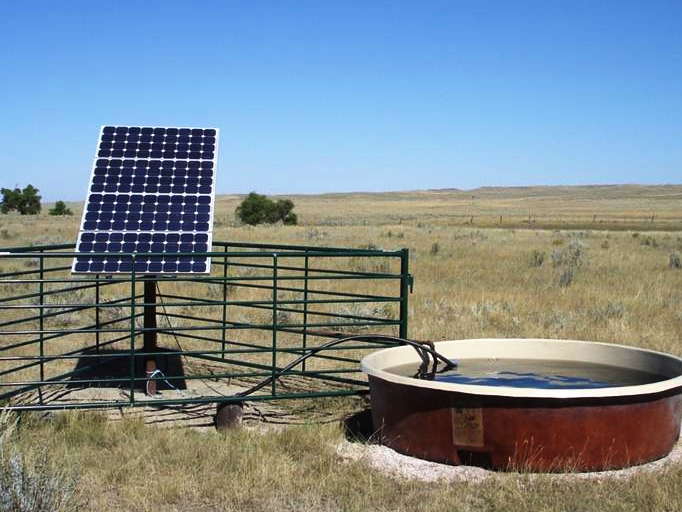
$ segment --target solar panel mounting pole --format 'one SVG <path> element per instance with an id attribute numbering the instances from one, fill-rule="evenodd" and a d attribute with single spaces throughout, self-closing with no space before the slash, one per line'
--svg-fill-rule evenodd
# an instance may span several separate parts
<path id="1" fill-rule="evenodd" d="M 157 388 L 156 381 L 152 379 L 157 368 L 156 360 L 157 344 L 156 302 L 156 279 L 152 276 L 147 276 L 144 280 L 144 307 L 143 318 L 144 322 L 143 341 L 143 353 L 153 355 L 146 355 L 144 359 L 145 363 L 145 370 L 147 379 L 146 384 L 146 391 L 148 395 L 152 396 L 156 395 Z"/>
<path id="2" fill-rule="evenodd" d="M 157 388 L 157 364 L 156 283 L 159 275 L 191 274 L 210 274 L 210 257 L 204 255 L 211 250 L 217 156 L 218 128 L 131 126 L 102 126 L 77 243 L 77 252 L 72 265 L 72 273 L 95 274 L 121 274 L 144 275 L 144 310 L 143 349 L 138 355 L 144 358 L 146 392 L 154 396 Z M 133 359 L 131 379 L 135 379 L 139 359 Z M 149 255 L 149 258 L 128 258 L 130 254 Z M 135 352 L 135 336 L 131 341 L 131 351 Z"/>

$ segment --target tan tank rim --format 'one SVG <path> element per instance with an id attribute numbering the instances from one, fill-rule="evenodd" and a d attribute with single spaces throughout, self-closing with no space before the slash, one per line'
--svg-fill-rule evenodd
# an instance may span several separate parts
<path id="1" fill-rule="evenodd" d="M 519 359 L 559 359 L 610 365 L 650 372 L 664 376 L 663 380 L 654 383 L 632 386 L 584 389 L 547 389 L 461 384 L 417 379 L 398 375 L 385 370 L 402 364 L 419 363 L 420 359 L 412 347 L 407 346 L 384 349 L 366 356 L 361 362 L 361 370 L 369 375 L 394 383 L 466 394 L 511 397 L 554 398 L 562 399 L 573 398 L 611 397 L 654 394 L 682 387 L 682 359 L 666 353 L 614 344 L 586 341 L 546 339 L 486 339 L 453 340 L 436 343 L 436 349 L 445 357 L 454 361 L 470 358 Z"/>

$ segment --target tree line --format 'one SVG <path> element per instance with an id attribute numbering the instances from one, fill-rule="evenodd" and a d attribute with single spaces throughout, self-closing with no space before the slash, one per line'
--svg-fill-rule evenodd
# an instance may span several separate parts
<path id="1" fill-rule="evenodd" d="M 5 214 L 15 211 L 22 215 L 35 215 L 40 213 L 42 208 L 41 201 L 41 196 L 38 194 L 39 190 L 29 183 L 25 188 L 21 189 L 18 186 L 13 189 L 3 188 L 0 191 L 2 194 L 2 200 L 0 203 L 0 213 Z M 49 215 L 71 215 L 74 213 L 67 207 L 65 202 L 60 200 L 56 202 L 54 207 L 48 210 Z"/>
<path id="2" fill-rule="evenodd" d="M 294 204 L 290 199 L 283 199 L 273 200 L 263 195 L 251 191 L 235 210 L 236 217 L 242 222 L 249 225 L 254 225 L 266 223 L 273 224 L 281 221 L 284 225 L 297 225 L 297 215 L 293 212 Z M 18 186 L 13 189 L 1 188 L 2 198 L 0 205 L 0 213 L 5 214 L 15 211 L 22 215 L 35 215 L 41 213 L 41 197 L 37 188 L 30 184 L 21 190 Z M 51 215 L 73 215 L 72 211 L 67 207 L 65 202 L 60 200 L 47 212 Z"/>

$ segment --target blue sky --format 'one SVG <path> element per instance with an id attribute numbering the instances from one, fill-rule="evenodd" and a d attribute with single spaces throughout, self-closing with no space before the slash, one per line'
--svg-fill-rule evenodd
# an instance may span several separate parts
<path id="1" fill-rule="evenodd" d="M 114 1 L 5 1 L 0 2 L 0 184 L 5 187 L 36 185 L 46 200 L 84 200 L 100 124 L 217 127 L 221 130 L 217 193 L 257 192 L 271 194 L 527 185 L 682 182 L 682 1 L 539 1 L 535 2 L 441 1 Z"/>

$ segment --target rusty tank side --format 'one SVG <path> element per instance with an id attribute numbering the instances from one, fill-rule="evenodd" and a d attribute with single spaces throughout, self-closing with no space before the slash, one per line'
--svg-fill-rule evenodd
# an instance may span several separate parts
<path id="1" fill-rule="evenodd" d="M 551 359 L 568 358 L 649 371 L 661 375 L 661 381 L 644 385 L 589 389 L 556 389 L 520 388 L 468 385 L 415 379 L 390 373 L 385 369 L 417 359 L 409 347 L 386 349 L 366 357 L 361 365 L 369 377 L 373 421 L 382 443 L 404 454 L 442 463 L 476 465 L 502 470 L 545 471 L 590 471 L 622 468 L 658 459 L 668 454 L 679 437 L 682 411 L 682 359 L 667 354 L 617 345 L 567 340 L 462 340 L 438 343 L 439 352 L 448 358 L 481 357 L 503 357 L 505 353 L 532 359 Z"/>
<path id="2" fill-rule="evenodd" d="M 622 468 L 658 459 L 670 453 L 679 435 L 682 400 L 677 390 L 661 394 L 628 397 L 555 399 L 483 396 L 414 387 L 388 382 L 370 376 L 373 423 L 383 443 L 401 453 L 432 461 L 458 465 L 475 465 L 502 470 L 552 471 L 590 471 Z"/>

